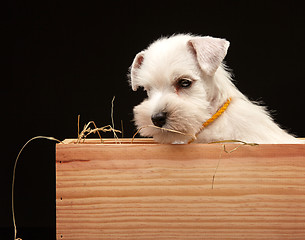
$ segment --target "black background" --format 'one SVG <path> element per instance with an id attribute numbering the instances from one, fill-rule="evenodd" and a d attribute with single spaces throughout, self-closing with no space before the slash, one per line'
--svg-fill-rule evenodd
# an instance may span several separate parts
<path id="1" fill-rule="evenodd" d="M 1 91 L 2 121 L 1 166 L 0 239 L 13 239 L 13 232 L 11 212 L 11 184 L 13 164 L 18 151 L 27 140 L 38 135 L 52 136 L 62 140 L 66 138 L 75 138 L 77 134 L 77 115 L 81 114 L 81 126 L 90 120 L 94 120 L 98 126 L 111 124 L 110 110 L 112 97 L 116 96 L 114 104 L 114 119 L 118 129 L 123 119 L 125 137 L 131 137 L 135 131 L 132 121 L 132 108 L 142 100 L 145 95 L 141 92 L 132 92 L 127 82 L 127 72 L 136 53 L 161 36 L 177 33 L 191 33 L 225 38 L 231 42 L 226 61 L 227 65 L 233 69 L 235 82 L 239 89 L 252 100 L 262 100 L 273 112 L 276 121 L 299 137 L 305 136 L 304 119 L 302 114 L 305 97 L 303 88 L 304 74 L 305 12 L 301 1 L 140 1 L 91 1 L 54 1 L 9 1 L 8 10 L 2 17 L 2 38 L 6 41 L 2 46 L 4 59 Z M 20 237 L 24 240 L 29 239 L 55 239 L 55 144 L 46 140 L 36 140 L 25 149 L 21 156 L 16 174 L 16 219 Z"/>

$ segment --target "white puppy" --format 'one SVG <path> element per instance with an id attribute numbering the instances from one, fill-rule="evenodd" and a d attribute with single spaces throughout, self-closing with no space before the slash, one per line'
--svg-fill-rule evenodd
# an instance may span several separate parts
<path id="1" fill-rule="evenodd" d="M 263 107 L 253 103 L 235 87 L 229 73 L 222 62 L 229 46 L 229 42 L 223 39 L 208 37 L 201 37 L 181 34 L 166 38 L 162 38 L 153 43 L 145 50 L 137 54 L 130 69 L 130 82 L 134 92 L 139 87 L 143 87 L 149 97 L 134 109 L 134 120 L 142 136 L 151 136 L 160 143 L 185 143 L 194 141 L 207 143 L 212 141 L 229 140 L 238 140 L 259 143 L 300 143 L 297 139 L 287 133 L 277 125 Z M 185 133 L 181 134 L 147 126 L 152 125 Z"/>

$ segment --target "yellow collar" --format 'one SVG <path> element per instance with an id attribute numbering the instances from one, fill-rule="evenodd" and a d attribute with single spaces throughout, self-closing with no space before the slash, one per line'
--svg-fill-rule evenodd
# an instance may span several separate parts
<path id="1" fill-rule="evenodd" d="M 195 136 L 197 137 L 201 132 L 204 128 L 205 128 L 210 124 L 216 120 L 220 115 L 222 115 L 229 105 L 231 101 L 231 98 L 228 98 L 227 100 L 219 110 L 209 119 L 205 122 L 203 124 L 199 130 L 196 134 Z M 193 138 L 187 143 L 191 143 L 196 140 L 194 139 L 196 138 Z"/>

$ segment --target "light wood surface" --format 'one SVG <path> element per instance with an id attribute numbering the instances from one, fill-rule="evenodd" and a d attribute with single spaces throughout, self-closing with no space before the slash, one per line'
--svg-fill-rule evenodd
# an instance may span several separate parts
<path id="1" fill-rule="evenodd" d="M 176 239 L 286 239 L 305 240 L 305 145 L 273 145 L 243 146 L 230 153 L 224 152 L 223 144 L 207 144 L 169 145 L 153 144 L 151 140 L 140 140 L 135 144 L 116 144 L 109 140 L 100 145 L 91 140 L 85 144 L 75 144 L 68 140 L 63 144 L 56 144 L 56 193 L 57 239 Z M 237 144 L 226 144 L 226 150 L 234 149 Z"/>

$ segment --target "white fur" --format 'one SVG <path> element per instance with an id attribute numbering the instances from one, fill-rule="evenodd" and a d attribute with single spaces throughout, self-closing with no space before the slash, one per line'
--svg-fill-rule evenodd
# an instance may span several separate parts
<path id="1" fill-rule="evenodd" d="M 229 73 L 222 62 L 230 43 L 223 39 L 179 34 L 168 38 L 162 38 L 153 43 L 145 50 L 137 54 L 130 69 L 130 80 L 133 91 L 142 86 L 147 92 L 148 98 L 134 108 L 134 119 L 138 128 L 152 124 L 151 116 L 164 110 L 169 114 L 166 123 L 163 127 L 194 135 L 198 132 L 203 123 L 213 115 L 226 101 L 230 96 L 233 100 L 225 112 L 199 134 L 196 142 L 207 142 L 232 139 L 259 143 L 301 143 L 297 139 L 287 133 L 278 126 L 263 107 L 249 101 L 233 84 Z M 150 127 L 145 127 L 139 132 L 144 136 L 153 136 L 156 141 L 163 143 L 188 142 L 191 137 Z M 177 90 L 175 86 L 177 79 L 182 77 L 190 79 L 194 82 L 190 88 Z"/>

